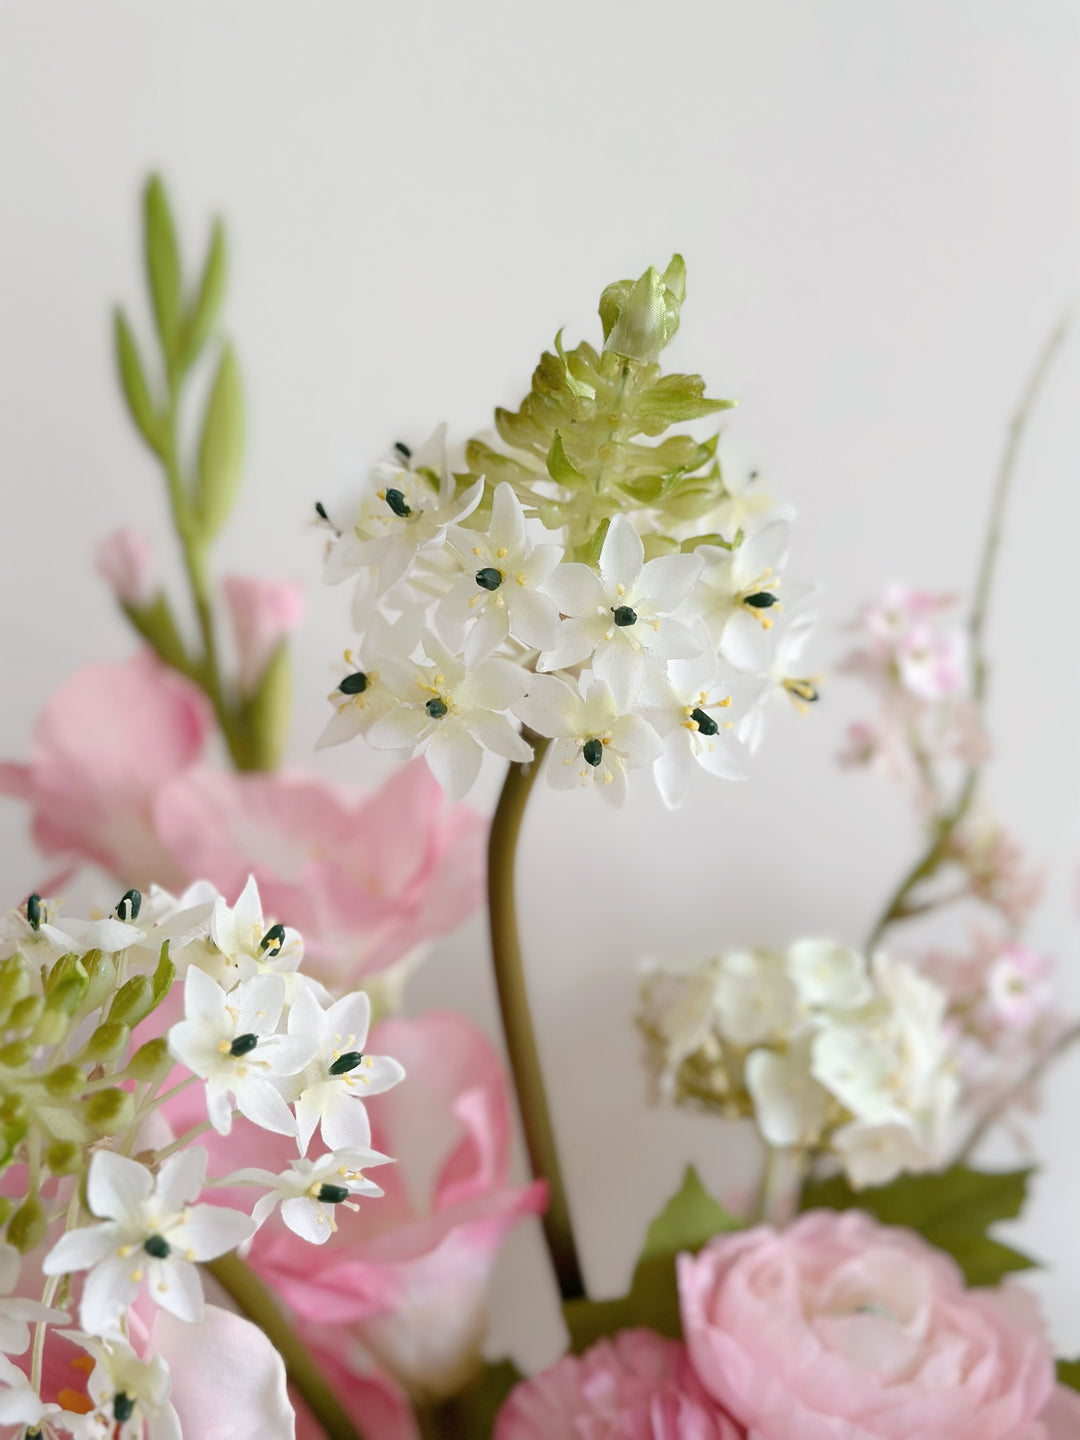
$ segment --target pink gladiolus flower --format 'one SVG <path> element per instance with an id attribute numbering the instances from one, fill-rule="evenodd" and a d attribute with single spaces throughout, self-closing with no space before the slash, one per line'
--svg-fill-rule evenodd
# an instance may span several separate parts
<path id="1" fill-rule="evenodd" d="M 163 784 L 197 760 L 213 723 L 210 708 L 200 691 L 146 653 L 124 663 L 91 665 L 80 670 L 47 701 L 36 722 L 29 765 L 0 764 L 0 791 L 25 801 L 33 808 L 33 839 L 45 855 L 101 865 L 125 884 L 174 886 L 184 879 L 179 867 L 161 842 L 153 820 L 153 800 Z"/>
<path id="2" fill-rule="evenodd" d="M 1032 1300 L 1016 1287 L 993 1290 L 967 1289 L 956 1263 L 909 1230 L 883 1226 L 862 1212 L 809 1212 L 781 1234 L 764 1227 L 714 1241 L 697 1256 L 681 1255 L 677 1268 L 684 1333 L 694 1367 L 705 1388 L 761 1440 L 836 1440 L 841 1435 L 871 1440 L 1040 1440 L 1040 1420 L 1054 1389 L 1053 1356 Z"/>
<path id="3" fill-rule="evenodd" d="M 99 542 L 95 551 L 95 565 L 99 573 L 107 582 L 120 602 L 137 608 L 146 606 L 153 598 L 156 588 L 156 579 L 150 542 L 143 533 L 131 528 L 119 528 Z"/>
<path id="4" fill-rule="evenodd" d="M 224 597 L 231 614 L 239 661 L 239 681 L 241 693 L 246 696 L 253 694 L 269 660 L 279 644 L 297 629 L 303 616 L 304 598 L 302 587 L 296 583 L 261 577 L 229 576 L 222 581 Z"/>
<path id="5" fill-rule="evenodd" d="M 199 767 L 177 777 L 162 791 L 153 812 L 157 835 L 188 878 L 207 877 L 225 894 L 238 894 L 250 872 L 256 876 L 266 912 L 301 931 L 311 966 L 325 981 L 354 983 L 358 975 L 382 970 L 426 940 L 447 934 L 475 910 L 483 895 L 483 847 L 487 824 L 467 807 L 450 805 L 422 759 L 399 768 L 377 792 L 355 801 L 315 778 L 283 775 L 234 775 Z"/>
<path id="6" fill-rule="evenodd" d="M 517 1386 L 499 1413 L 493 1440 L 655 1440 L 744 1440 L 745 1431 L 732 1421 L 701 1386 L 690 1365 L 685 1346 L 644 1329 L 624 1331 L 594 1346 L 580 1357 L 567 1356 L 539 1375 Z M 779 1432 L 769 1432 L 768 1440 L 781 1440 Z"/>

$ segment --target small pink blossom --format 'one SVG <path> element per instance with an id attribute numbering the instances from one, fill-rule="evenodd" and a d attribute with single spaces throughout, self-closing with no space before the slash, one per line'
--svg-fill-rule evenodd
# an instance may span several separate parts
<path id="1" fill-rule="evenodd" d="M 1040 1419 L 1054 1390 L 1053 1355 L 1032 1300 L 1016 1286 L 993 1290 L 967 1289 L 956 1263 L 907 1229 L 884 1226 L 860 1211 L 807 1213 L 782 1233 L 760 1228 L 711 1242 L 698 1256 L 680 1256 L 678 1274 L 684 1334 L 697 1374 L 708 1391 L 761 1440 L 856 1440 L 1037 1440 Z"/>
<path id="2" fill-rule="evenodd" d="M 306 956 L 324 981 L 355 983 L 357 976 L 383 970 L 422 943 L 449 933 L 475 910 L 482 899 L 485 822 L 466 806 L 452 806 L 422 760 L 401 767 L 372 795 L 352 799 L 313 776 L 222 773 L 202 766 L 179 775 L 161 791 L 154 806 L 154 823 L 161 842 L 188 879 L 207 878 L 224 894 L 238 893 L 249 874 L 254 874 L 267 912 L 304 934 Z"/>
<path id="3" fill-rule="evenodd" d="M 163 784 L 195 763 L 214 724 L 209 704 L 196 687 L 145 653 L 123 663 L 90 665 L 76 672 L 46 703 L 35 724 L 29 764 L 0 764 L 0 792 L 28 802 L 33 811 L 33 840 L 44 855 L 100 865 L 124 884 L 146 887 L 153 882 L 170 887 L 182 882 L 182 871 L 160 838 L 154 819 L 154 801 Z"/>
<path id="4" fill-rule="evenodd" d="M 500 1411 L 494 1431 L 494 1440 L 744 1440 L 745 1431 L 734 1423 L 700 1385 L 690 1364 L 685 1346 L 644 1329 L 627 1330 L 597 1344 L 579 1357 L 567 1355 L 547 1370 L 516 1387 Z"/>
<path id="5" fill-rule="evenodd" d="M 95 552 L 95 564 L 99 574 L 104 578 L 122 604 L 138 608 L 144 607 L 153 599 L 157 586 L 152 550 L 149 540 L 141 531 L 125 527 L 113 532 L 98 543 Z"/>
<path id="6" fill-rule="evenodd" d="M 302 619 L 304 607 L 303 589 L 299 584 L 266 577 L 228 576 L 222 582 L 223 593 L 232 618 L 239 663 L 239 683 L 242 696 L 251 696 L 255 691 L 267 664 L 280 643 L 296 630 Z"/>
<path id="7" fill-rule="evenodd" d="M 1052 982 L 1053 966 L 1047 958 L 1020 944 L 1011 944 L 1001 951 L 989 972 L 986 998 L 988 1011 L 1005 1029 L 1015 1032 L 1028 1032 L 1051 1011 L 1056 998 Z"/>
<path id="8" fill-rule="evenodd" d="M 902 637 L 896 647 L 896 663 L 901 686 L 919 699 L 932 702 L 956 695 L 963 689 L 966 680 L 967 654 L 966 636 L 958 628 L 938 633 L 930 625 L 918 625 Z"/>

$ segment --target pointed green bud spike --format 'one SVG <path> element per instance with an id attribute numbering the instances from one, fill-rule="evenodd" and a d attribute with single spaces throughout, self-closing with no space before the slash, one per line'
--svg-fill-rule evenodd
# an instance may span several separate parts
<path id="1" fill-rule="evenodd" d="M 88 988 L 83 1003 L 85 1010 L 89 1012 L 98 1009 L 111 997 L 115 990 L 117 975 L 116 964 L 113 957 L 98 950 L 87 952 L 83 959 L 89 978 Z"/>
<path id="2" fill-rule="evenodd" d="M 131 1032 L 129 1025 L 119 1022 L 106 1022 L 98 1026 L 79 1054 L 79 1059 L 92 1064 L 115 1060 L 126 1051 L 130 1041 Z"/>
<path id="3" fill-rule="evenodd" d="M 600 312 L 605 331 L 605 349 L 645 364 L 657 364 L 661 350 L 670 342 L 678 328 L 680 308 L 685 295 L 685 267 L 676 255 L 663 276 L 652 266 L 635 283 L 621 282 L 608 288 L 601 299 Z M 668 277 L 676 288 L 668 288 Z"/>
<path id="4" fill-rule="evenodd" d="M 122 1022 L 133 1028 L 152 1011 L 155 1005 L 154 982 L 152 976 L 139 974 L 131 977 L 124 983 L 116 994 L 107 1017 L 110 1022 Z"/>
<path id="5" fill-rule="evenodd" d="M 185 314 L 181 327 L 178 359 L 183 368 L 189 367 L 198 357 L 214 329 L 224 296 L 227 278 L 227 255 L 225 231 L 221 220 L 217 218 L 214 223 L 209 247 L 196 299 Z"/>
<path id="6" fill-rule="evenodd" d="M 280 764 L 287 740 L 292 707 L 293 687 L 291 654 L 288 640 L 282 640 L 273 650 L 244 709 L 251 741 L 250 763 L 255 770 L 273 772 Z"/>
<path id="7" fill-rule="evenodd" d="M 145 260 L 154 313 L 163 353 L 169 362 L 174 359 L 180 319 L 181 289 L 181 269 L 175 227 L 165 189 L 160 177 L 154 174 L 148 182 L 144 194 L 144 232 Z"/>
<path id="8" fill-rule="evenodd" d="M 80 1173 L 83 1167 L 84 1155 L 82 1147 L 72 1141 L 55 1141 L 46 1149 L 45 1162 L 50 1172 L 55 1176 Z"/>
<path id="9" fill-rule="evenodd" d="M 68 1098 L 82 1091 L 87 1082 L 86 1072 L 75 1063 L 67 1063 L 56 1068 L 44 1077 L 45 1087 L 49 1094 L 57 1098 Z"/>
<path id="10" fill-rule="evenodd" d="M 125 1069 L 126 1075 L 139 1081 L 154 1083 L 164 1080 L 175 1063 L 168 1049 L 167 1042 L 163 1036 L 147 1042 L 137 1049 Z"/>
<path id="11" fill-rule="evenodd" d="M 135 337 L 122 311 L 118 307 L 114 313 L 114 342 L 118 369 L 122 388 L 130 416 L 147 444 L 157 454 L 161 455 L 163 446 L 162 423 L 156 412 Z"/>
<path id="12" fill-rule="evenodd" d="M 170 956 L 169 942 L 165 941 L 162 946 L 157 966 L 152 976 L 153 994 L 153 1001 L 155 1006 L 163 999 L 170 989 L 176 974 L 175 965 Z"/>
<path id="13" fill-rule="evenodd" d="M 8 1224 L 6 1236 L 7 1241 L 18 1249 L 21 1254 L 25 1254 L 34 1249 L 44 1240 L 48 1229 L 48 1223 L 45 1209 L 37 1195 L 28 1195 L 21 1206 L 13 1214 Z"/>
<path id="14" fill-rule="evenodd" d="M 232 347 L 227 344 L 222 353 L 217 372 L 206 407 L 199 449 L 194 506 L 201 539 L 207 543 L 217 535 L 232 511 L 239 489 L 244 447 L 244 404 L 238 365 Z"/>
<path id="15" fill-rule="evenodd" d="M 129 1126 L 134 1116 L 134 1099 L 131 1093 L 115 1087 L 95 1093 L 84 1102 L 81 1110 L 82 1118 L 88 1127 L 99 1135 L 110 1135 L 119 1133 Z"/>

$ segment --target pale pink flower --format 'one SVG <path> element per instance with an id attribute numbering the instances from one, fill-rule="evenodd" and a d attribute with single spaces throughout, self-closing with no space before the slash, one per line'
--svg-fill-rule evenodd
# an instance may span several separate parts
<path id="1" fill-rule="evenodd" d="M 1080 1393 L 1063 1385 L 1058 1385 L 1055 1390 L 1049 1404 L 1024 1440 L 1076 1440 L 1080 1433 Z"/>
<path id="2" fill-rule="evenodd" d="M 783 1233 L 760 1228 L 714 1241 L 697 1256 L 680 1256 L 678 1273 L 684 1335 L 697 1373 L 706 1388 L 761 1440 L 856 1440 L 1036 1440 L 1038 1422 L 1054 1390 L 1053 1354 L 1032 1300 L 1017 1287 L 967 1290 L 957 1264 L 909 1230 L 884 1226 L 862 1212 L 816 1212 L 805 1214 Z"/>
<path id="3" fill-rule="evenodd" d="M 597 1344 L 579 1357 L 567 1355 L 547 1370 L 516 1387 L 500 1411 L 494 1430 L 494 1440 L 744 1440 L 745 1431 L 734 1423 L 701 1386 L 694 1373 L 684 1345 L 643 1329 L 627 1330 Z"/>
<path id="4" fill-rule="evenodd" d="M 1044 1018 L 1054 1005 L 1056 997 L 1052 981 L 1053 965 L 1047 958 L 1020 944 L 1012 944 L 1005 947 L 996 958 L 987 978 L 986 1007 L 990 1016 L 1008 1031 L 1027 1033 Z"/>
<path id="5" fill-rule="evenodd" d="M 138 608 L 145 607 L 153 598 L 157 588 L 156 575 L 150 541 L 143 533 L 132 528 L 124 527 L 113 532 L 98 543 L 95 552 L 95 567 L 122 604 Z"/>
<path id="6" fill-rule="evenodd" d="M 161 841 L 152 816 L 155 798 L 163 783 L 195 763 L 214 724 L 209 704 L 197 688 L 145 653 L 123 663 L 89 665 L 76 672 L 45 704 L 35 724 L 29 764 L 0 764 L 0 791 L 27 802 L 33 810 L 33 839 L 43 854 L 73 862 L 98 864 L 124 884 L 146 888 L 153 882 L 171 888 L 183 880 L 181 869 Z"/>
<path id="7" fill-rule="evenodd" d="M 255 875 L 266 912 L 302 933 L 309 967 L 328 983 L 355 983 L 357 976 L 382 970 L 424 942 L 448 934 L 475 910 L 482 899 L 485 822 L 466 806 L 451 806 L 422 760 L 399 768 L 374 794 L 352 799 L 313 776 L 224 773 L 200 766 L 176 777 L 159 795 L 153 812 L 157 836 L 188 878 L 207 878 L 224 894 L 238 893 L 249 874 Z"/>
<path id="8" fill-rule="evenodd" d="M 238 654 L 240 692 L 247 697 L 255 692 L 267 664 L 280 643 L 296 630 L 302 619 L 304 607 L 303 589 L 299 584 L 268 577 L 230 576 L 222 580 L 223 594 L 231 615 Z"/>
<path id="9" fill-rule="evenodd" d="M 967 669 L 967 646 L 965 634 L 957 628 L 937 632 L 931 625 L 920 624 L 901 637 L 896 649 L 896 665 L 901 686 L 919 699 L 932 702 L 959 694 L 965 685 Z"/>

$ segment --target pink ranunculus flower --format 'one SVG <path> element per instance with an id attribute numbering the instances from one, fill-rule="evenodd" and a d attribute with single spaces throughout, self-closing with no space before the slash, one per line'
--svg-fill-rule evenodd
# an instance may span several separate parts
<path id="1" fill-rule="evenodd" d="M 509 1182 L 510 1117 L 508 1084 L 502 1062 L 489 1041 L 468 1021 L 453 1012 L 432 1012 L 416 1019 L 389 1019 L 373 1029 L 371 1051 L 392 1054 L 405 1066 L 408 1082 L 371 1100 L 372 1146 L 401 1159 L 379 1173 L 385 1197 L 361 1202 L 356 1212 L 339 1218 L 340 1229 L 321 1247 L 310 1246 L 275 1220 L 257 1233 L 248 1260 L 304 1322 L 308 1341 L 340 1359 L 346 1341 L 361 1349 L 414 1398 L 428 1400 L 453 1394 L 476 1369 L 487 1325 L 487 1291 L 493 1265 L 507 1234 L 523 1217 L 542 1212 L 547 1194 L 542 1182 L 516 1187 Z"/>
<path id="2" fill-rule="evenodd" d="M 154 800 L 163 783 L 196 762 L 214 722 L 209 704 L 197 688 L 144 652 L 127 662 L 86 666 L 75 673 L 47 702 L 36 721 L 29 764 L 0 763 L 0 791 L 27 802 L 33 810 L 33 839 L 44 855 L 62 857 L 69 862 L 99 864 L 125 884 L 145 888 L 154 882 L 171 888 L 183 881 L 182 871 L 159 838 L 153 815 Z"/>
<path id="3" fill-rule="evenodd" d="M 223 594 L 231 615 L 239 663 L 239 683 L 242 696 L 253 695 L 267 664 L 278 645 L 297 629 L 302 619 L 304 607 L 303 589 L 299 584 L 268 577 L 230 576 L 222 580 Z"/>
<path id="4" fill-rule="evenodd" d="M 967 1289 L 956 1263 L 908 1229 L 884 1226 L 862 1212 L 814 1211 L 780 1233 L 764 1227 L 714 1241 L 697 1256 L 681 1255 L 677 1270 L 684 1333 L 697 1374 L 707 1389 L 745 1426 L 753 1440 L 1045 1440 L 1041 1418 L 1054 1389 L 1053 1356 L 1033 1302 L 1017 1285 L 996 1290 Z"/>
<path id="5" fill-rule="evenodd" d="M 98 543 L 95 552 L 95 566 L 121 603 L 135 607 L 144 607 L 153 599 L 157 586 L 151 543 L 143 533 L 132 528 L 123 527 L 113 532 Z"/>
<path id="6" fill-rule="evenodd" d="M 465 806 L 451 806 L 422 759 L 399 768 L 375 794 L 353 799 L 314 777 L 223 773 L 200 766 L 176 777 L 159 795 L 153 812 L 156 834 L 187 878 L 205 877 L 226 894 L 238 893 L 250 873 L 255 874 L 266 911 L 303 934 L 310 968 L 329 984 L 355 983 L 358 976 L 382 970 L 426 941 L 448 934 L 475 910 L 483 897 L 483 852 L 487 823 Z"/>
<path id="7" fill-rule="evenodd" d="M 517 1386 L 503 1406 L 496 1421 L 493 1440 L 744 1440 L 745 1433 L 701 1386 L 689 1361 L 685 1346 L 644 1329 L 633 1329 L 598 1343 L 579 1357 L 567 1355 L 539 1375 Z"/>

